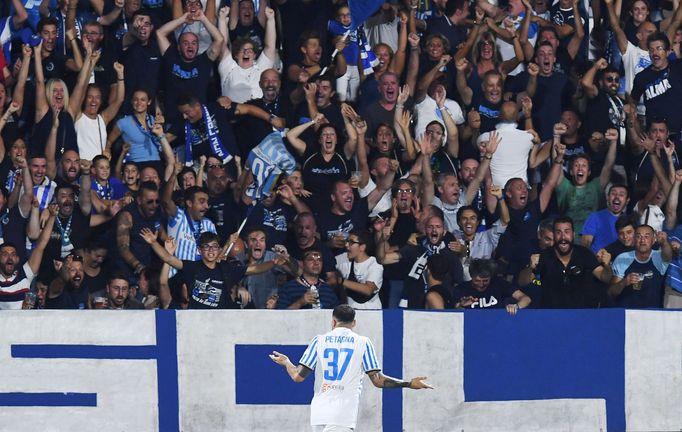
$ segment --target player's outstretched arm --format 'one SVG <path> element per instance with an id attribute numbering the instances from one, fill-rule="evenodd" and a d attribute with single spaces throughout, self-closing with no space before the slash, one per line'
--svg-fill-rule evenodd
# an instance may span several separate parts
<path id="1" fill-rule="evenodd" d="M 289 359 L 286 355 L 283 354 L 276 351 L 269 355 L 269 356 L 273 361 L 285 367 L 288 373 L 292 380 L 298 383 L 303 382 L 312 370 L 302 365 L 295 366 Z"/>
<path id="2" fill-rule="evenodd" d="M 372 371 L 367 374 L 376 388 L 408 388 L 417 390 L 420 389 L 433 389 L 433 386 L 423 381 L 428 377 L 415 377 L 409 381 L 405 381 L 391 377 L 385 375 L 379 371 Z"/>

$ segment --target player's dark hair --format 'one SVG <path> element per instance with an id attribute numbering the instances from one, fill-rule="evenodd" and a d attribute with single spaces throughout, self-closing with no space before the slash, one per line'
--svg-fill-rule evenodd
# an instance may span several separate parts
<path id="1" fill-rule="evenodd" d="M 113 280 L 119 279 L 121 280 L 125 280 L 129 285 L 130 287 L 130 282 L 128 277 L 123 273 L 119 271 L 115 271 L 111 273 L 107 279 L 107 286 L 109 286 Z"/>
<path id="2" fill-rule="evenodd" d="M 157 192 L 159 192 L 159 189 L 157 185 L 152 181 L 145 181 L 140 184 L 139 188 L 140 196 L 143 190 L 147 190 Z"/>
<path id="3" fill-rule="evenodd" d="M 652 43 L 656 41 L 660 41 L 664 44 L 664 48 L 667 52 L 670 48 L 670 41 L 666 34 L 665 33 L 660 31 L 658 31 L 651 33 L 647 38 L 647 47 Z"/>
<path id="4" fill-rule="evenodd" d="M 481 221 L 481 216 L 479 211 L 475 206 L 471 205 L 467 205 L 459 208 L 457 212 L 456 217 L 457 222 L 460 227 L 460 229 L 462 229 L 462 225 L 460 223 L 461 218 L 464 212 L 468 210 L 472 211 L 476 214 L 477 220 Z"/>
<path id="5" fill-rule="evenodd" d="M 355 311 L 352 307 L 347 304 L 340 304 L 334 308 L 333 313 L 333 317 L 337 322 L 342 323 L 352 323 L 355 318 Z"/>

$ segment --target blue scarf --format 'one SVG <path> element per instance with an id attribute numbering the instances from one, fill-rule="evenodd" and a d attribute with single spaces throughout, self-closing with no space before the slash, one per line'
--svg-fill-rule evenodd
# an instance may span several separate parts
<path id="1" fill-rule="evenodd" d="M 329 30 L 335 35 L 343 35 L 348 31 L 350 31 L 348 38 L 349 38 L 350 43 L 357 43 L 360 52 L 360 56 L 362 63 L 362 69 L 365 76 L 373 73 L 373 68 L 379 64 L 379 60 L 377 59 L 368 42 L 364 32 L 364 28 L 361 24 L 357 29 L 352 30 L 352 26 L 345 26 L 334 20 L 330 20 L 328 24 Z"/>
<path id="2" fill-rule="evenodd" d="M 202 104 L 203 119 L 210 146 L 214 155 L 218 157 L 222 162 L 224 164 L 228 163 L 233 157 L 223 145 L 219 136 L 219 131 L 216 122 L 211 117 L 206 106 Z M 188 121 L 185 122 L 185 165 L 189 166 L 193 165 L 191 134 L 191 123 Z"/>

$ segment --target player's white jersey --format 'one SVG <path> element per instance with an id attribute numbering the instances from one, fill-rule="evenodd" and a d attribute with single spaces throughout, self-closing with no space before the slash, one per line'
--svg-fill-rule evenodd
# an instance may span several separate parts
<path id="1" fill-rule="evenodd" d="M 316 371 L 314 396 L 311 405 L 311 425 L 336 425 L 352 428 L 356 427 L 358 410 L 363 377 L 367 372 L 380 369 L 373 346 L 369 338 L 354 333 L 351 329 L 344 327 L 337 327 L 328 333 L 316 336 L 311 342 L 298 363 Z"/>

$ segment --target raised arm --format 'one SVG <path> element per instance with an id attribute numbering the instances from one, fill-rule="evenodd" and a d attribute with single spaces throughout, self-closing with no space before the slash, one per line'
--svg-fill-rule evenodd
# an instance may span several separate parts
<path id="1" fill-rule="evenodd" d="M 628 45 L 628 40 L 626 35 L 620 25 L 618 16 L 617 16 L 613 2 L 613 0 L 604 0 L 607 8 L 609 22 L 611 29 L 615 35 L 619 50 L 624 55 Z"/>
<path id="2" fill-rule="evenodd" d="M 43 42 L 41 40 L 40 44 L 33 48 L 34 52 L 35 96 L 36 100 L 35 121 L 37 124 L 47 112 L 49 108 L 49 102 L 46 94 L 42 55 L 42 46 Z"/>
<path id="3" fill-rule="evenodd" d="M 230 7 L 226 6 L 222 6 L 218 12 L 217 26 L 223 38 L 224 42 L 222 46 L 221 59 L 225 59 L 231 55 L 230 45 L 231 46 L 227 21 L 229 18 Z"/>
<path id="4" fill-rule="evenodd" d="M 596 60 L 590 69 L 586 72 L 580 80 L 580 85 L 583 89 L 585 93 L 590 99 L 594 98 L 598 95 L 599 91 L 597 87 L 594 82 L 597 72 L 603 70 L 608 66 L 608 62 L 603 58 Z"/>
<path id="5" fill-rule="evenodd" d="M 162 201 L 164 210 L 167 216 L 171 218 L 175 216 L 177 212 L 177 207 L 175 203 L 172 198 L 173 192 L 177 184 L 177 176 L 181 171 L 183 167 L 182 163 L 175 160 L 173 173 L 167 181 L 163 188 L 162 193 Z"/>
<path id="6" fill-rule="evenodd" d="M 306 143 L 299 137 L 304 131 L 313 126 L 322 118 L 322 114 L 318 114 L 313 120 L 301 124 L 287 131 L 286 136 L 287 139 L 293 148 L 295 149 L 299 156 L 303 156 L 305 154 L 307 147 Z"/>
<path id="7" fill-rule="evenodd" d="M 59 118 L 60 110 L 53 110 L 53 120 L 52 124 L 45 147 L 46 167 L 46 176 L 54 181 L 57 173 L 56 152 L 57 134 L 59 127 Z"/>
<path id="8" fill-rule="evenodd" d="M 30 214 L 32 202 L 34 197 L 33 192 L 33 182 L 27 161 L 22 157 L 17 157 L 17 161 L 22 170 L 22 178 L 23 190 L 18 203 L 20 212 L 22 216 Z"/>
<path id="9" fill-rule="evenodd" d="M 451 55 L 443 54 L 438 63 L 421 78 L 418 83 L 415 92 L 415 102 L 421 102 L 426 97 L 427 91 L 429 87 L 433 81 L 438 75 L 441 69 L 447 65 L 451 60 Z"/>
<path id="10" fill-rule="evenodd" d="M 77 82 L 69 99 L 69 104 L 67 110 L 74 121 L 80 116 L 82 104 L 85 96 L 85 90 L 93 70 L 99 60 L 101 55 L 101 51 L 92 52 L 88 46 L 87 51 L 87 57 L 79 73 Z"/>
<path id="11" fill-rule="evenodd" d="M 200 21 L 204 26 L 212 38 L 212 41 L 206 52 L 207 56 L 211 61 L 215 61 L 220 55 L 222 51 L 224 40 L 222 35 L 218 29 L 208 17 L 204 13 L 200 8 L 195 15 L 194 19 Z M 214 2 L 211 0 L 208 3 Z"/>
<path id="12" fill-rule="evenodd" d="M 481 159 L 474 178 L 467 187 L 465 199 L 466 198 L 467 205 L 471 204 L 478 193 L 481 184 L 489 174 L 490 162 L 501 140 L 501 138 L 497 131 L 490 132 L 488 142 L 481 142 Z"/>
<path id="13" fill-rule="evenodd" d="M 537 79 L 539 72 L 539 67 L 536 63 L 531 63 L 527 66 L 528 80 L 526 91 L 529 97 L 534 98 L 537 88 Z"/>
<path id="14" fill-rule="evenodd" d="M 421 205 L 424 209 L 427 206 L 432 204 L 435 194 L 435 183 L 433 178 L 433 174 L 431 166 L 431 158 L 437 147 L 431 141 L 430 135 L 425 135 L 420 142 L 421 154 L 418 159 L 418 163 L 421 163 L 421 176 L 423 184 L 422 189 Z"/>
<path id="15" fill-rule="evenodd" d="M 549 204 L 551 197 L 558 182 L 563 173 L 563 160 L 565 152 L 565 145 L 558 143 L 555 137 L 554 145 L 552 167 L 547 178 L 543 184 L 543 188 L 539 195 L 540 205 L 541 212 L 544 212 Z"/>
<path id="16" fill-rule="evenodd" d="M 420 40 L 419 36 L 415 33 L 410 33 L 408 37 L 408 41 L 410 46 L 410 53 L 408 61 L 408 67 L 406 80 L 406 84 L 411 91 L 412 91 L 416 88 L 416 84 L 419 71 L 419 62 L 420 48 L 419 44 Z"/>
<path id="17" fill-rule="evenodd" d="M 520 26 L 519 39 L 523 49 L 524 57 L 525 61 L 529 61 L 533 58 L 534 52 L 534 46 L 530 42 L 528 38 L 529 31 L 530 27 L 531 19 L 533 15 L 533 9 L 531 3 L 527 0 L 522 0 L 525 10 L 525 14 Z"/>
<path id="18" fill-rule="evenodd" d="M 157 256 L 164 262 L 181 271 L 183 267 L 182 261 L 173 255 L 168 252 L 162 245 L 158 243 L 158 232 L 153 231 L 148 228 L 142 228 L 139 234 L 142 239 L 149 244 Z"/>
<path id="19" fill-rule="evenodd" d="M 567 51 L 572 59 L 575 59 L 577 55 L 583 40 L 585 36 L 584 26 L 582 23 L 581 14 L 580 16 L 579 0 L 573 0 L 574 28 L 575 30 L 567 46 Z"/>
<path id="20" fill-rule="evenodd" d="M 12 102 L 17 104 L 18 108 L 18 115 L 22 113 L 25 94 L 25 90 L 28 77 L 31 60 L 32 50 L 29 45 L 22 45 L 22 56 L 21 65 L 13 93 L 12 98 Z"/>
<path id="21" fill-rule="evenodd" d="M 274 362 L 284 367 L 292 380 L 297 383 L 303 382 L 308 375 L 313 371 L 307 367 L 300 364 L 296 366 L 291 362 L 287 356 L 283 354 L 276 351 L 273 351 L 269 356 Z"/>
<path id="22" fill-rule="evenodd" d="M 115 62 L 113 66 L 117 76 L 116 95 L 112 103 L 105 109 L 101 113 L 105 125 L 108 125 L 116 116 L 125 98 L 125 87 L 124 80 L 125 76 L 124 71 L 124 67 L 120 62 Z"/>
<path id="23" fill-rule="evenodd" d="M 92 161 L 85 159 L 80 159 L 80 168 L 81 172 L 80 181 L 79 206 L 84 216 L 89 216 L 92 211 L 92 200 L 90 192 L 91 190 L 91 175 L 90 177 Z"/>
<path id="24" fill-rule="evenodd" d="M 239 15 L 239 0 L 232 0 L 231 5 L 229 11 L 230 11 L 229 18 L 229 30 L 232 31 L 236 29 L 238 23 Z"/>
<path id="25" fill-rule="evenodd" d="M 54 224 L 58 211 L 58 204 L 50 204 L 48 208 L 49 216 L 39 236 L 35 247 L 31 252 L 31 254 L 27 262 L 32 272 L 36 274 L 39 270 L 45 248 L 46 248 L 51 236 Z"/>
<path id="26" fill-rule="evenodd" d="M 600 173 L 600 186 L 602 190 L 606 187 L 610 180 L 612 170 L 615 163 L 618 142 L 619 138 L 618 131 L 612 128 L 606 131 L 605 137 L 609 144 L 609 145 L 603 167 Z"/>
<path id="27" fill-rule="evenodd" d="M 265 26 L 265 37 L 263 53 L 269 59 L 274 62 L 277 58 L 276 41 L 277 34 L 276 29 L 276 25 L 275 14 L 274 10 L 269 7 L 265 6 L 263 10 L 259 11 L 259 14 L 263 12 L 267 20 Z"/>
<path id="28" fill-rule="evenodd" d="M 454 158 L 457 158 L 459 153 L 459 145 L 458 128 L 448 109 L 445 107 L 446 93 L 445 89 L 442 91 L 436 91 L 435 98 L 438 109 L 441 113 L 445 124 L 447 136 L 446 143 L 446 151 L 448 155 Z"/>
<path id="29" fill-rule="evenodd" d="M 189 20 L 190 14 L 187 12 L 179 17 L 168 22 L 158 29 L 157 28 L 156 35 L 157 41 L 161 55 L 165 54 L 166 50 L 170 47 L 171 43 L 168 36 L 183 24 Z M 203 17 L 203 13 L 200 15 Z"/>
<path id="30" fill-rule="evenodd" d="M 470 69 L 471 65 L 465 58 L 457 59 L 456 66 L 457 71 L 456 76 L 456 86 L 461 98 L 462 102 L 465 106 L 470 106 L 472 102 L 473 94 L 473 90 L 468 86 L 467 79 L 467 74 Z"/>
<path id="31" fill-rule="evenodd" d="M 400 77 L 405 67 L 408 33 L 409 32 L 407 24 L 409 19 L 405 12 L 401 11 L 400 16 L 398 39 L 398 45 L 390 64 L 388 70 L 395 73 Z"/>

